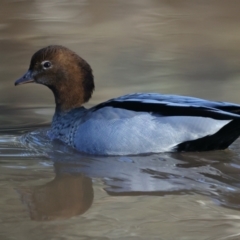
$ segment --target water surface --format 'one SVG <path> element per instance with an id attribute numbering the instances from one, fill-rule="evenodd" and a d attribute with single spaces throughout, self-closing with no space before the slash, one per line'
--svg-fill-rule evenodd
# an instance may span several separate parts
<path id="1" fill-rule="evenodd" d="M 50 142 L 44 135 L 49 127 L 54 109 L 53 97 L 50 91 L 43 86 L 32 84 L 17 87 L 13 86 L 14 80 L 21 76 L 27 70 L 31 55 L 40 48 L 52 44 L 61 44 L 74 50 L 90 63 L 94 71 L 96 86 L 93 98 L 86 106 L 90 106 L 113 97 L 132 92 L 157 92 L 190 95 L 209 99 L 229 101 L 240 103 L 239 90 L 240 30 L 239 2 L 235 1 L 179 0 L 166 1 L 162 0 L 102 1 L 87 0 L 51 1 L 12 1 L 2 0 L 0 11 L 0 135 L 0 235 L 0 239 L 160 239 L 240 239 L 240 197 L 240 140 L 236 141 L 228 150 L 202 153 L 157 154 L 144 156 L 114 157 L 100 157 L 80 154 L 58 142 Z"/>

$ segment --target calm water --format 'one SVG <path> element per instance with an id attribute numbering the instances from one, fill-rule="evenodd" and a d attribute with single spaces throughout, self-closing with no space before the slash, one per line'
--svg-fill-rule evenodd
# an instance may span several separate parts
<path id="1" fill-rule="evenodd" d="M 51 142 L 43 136 L 50 124 L 54 108 L 53 96 L 50 91 L 43 86 L 32 84 L 17 87 L 13 86 L 14 80 L 21 76 L 27 69 L 31 55 L 40 48 L 52 44 L 61 44 L 74 50 L 89 62 L 94 70 L 96 89 L 93 99 L 86 106 L 90 106 L 113 97 L 132 92 L 144 91 L 183 94 L 217 100 L 222 100 L 240 103 L 240 28 L 239 1 L 210 0 L 142 0 L 122 1 L 118 0 L 26 1 L 0 0 L 0 112 L 0 240 L 25 239 L 83 239 L 132 239 L 196 240 L 204 239 L 213 240 L 240 239 L 240 140 L 236 141 L 229 150 L 203 153 L 160 154 L 147 156 L 123 157 L 99 157 L 82 155 L 58 142 Z"/>

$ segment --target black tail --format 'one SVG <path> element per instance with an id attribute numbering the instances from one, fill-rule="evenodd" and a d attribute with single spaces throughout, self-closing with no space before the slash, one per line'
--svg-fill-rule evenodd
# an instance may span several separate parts
<path id="1" fill-rule="evenodd" d="M 179 151 L 189 151 L 187 152 L 196 151 L 203 151 L 218 150 L 222 150 L 228 148 L 228 146 L 232 144 L 240 135 L 240 120 L 236 119 L 237 120 L 233 120 L 222 128 L 216 133 L 212 135 L 209 135 L 199 139 L 184 142 L 176 146 L 176 150 Z"/>

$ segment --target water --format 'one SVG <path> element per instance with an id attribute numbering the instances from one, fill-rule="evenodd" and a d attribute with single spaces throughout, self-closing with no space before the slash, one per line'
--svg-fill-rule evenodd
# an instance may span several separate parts
<path id="1" fill-rule="evenodd" d="M 239 95 L 240 55 L 240 32 L 239 1 L 157 0 L 109 1 L 78 0 L 66 1 L 12 1 L 2 0 L 0 11 L 0 113 L 0 239 L 119 239 L 175 239 L 188 240 L 197 239 L 240 239 L 240 163 L 240 140 L 236 141 L 229 150 L 201 153 L 158 154 L 143 156 L 117 157 L 102 157 L 82 155 L 58 142 L 51 142 L 45 137 L 54 109 L 53 97 L 50 91 L 43 86 L 32 84 L 17 87 L 13 86 L 14 81 L 27 70 L 31 55 L 40 48 L 52 44 L 61 44 L 77 52 L 90 63 L 94 71 L 96 87 L 93 98 L 86 106 L 88 107 L 116 96 L 138 91 L 182 94 L 217 100 L 231 101 L 240 103 Z"/>

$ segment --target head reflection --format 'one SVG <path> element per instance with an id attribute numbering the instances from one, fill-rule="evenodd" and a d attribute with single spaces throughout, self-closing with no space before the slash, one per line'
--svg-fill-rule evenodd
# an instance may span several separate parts
<path id="1" fill-rule="evenodd" d="M 85 213 L 90 207 L 93 201 L 93 192 L 92 183 L 91 179 L 80 174 L 76 175 L 64 174 L 56 175 L 56 176 L 53 180 L 44 185 L 32 188 L 26 189 L 22 189 L 18 190 L 21 196 L 23 203 L 27 206 L 29 213 L 31 219 L 40 221 L 43 220 L 54 220 L 65 219 Z"/>

